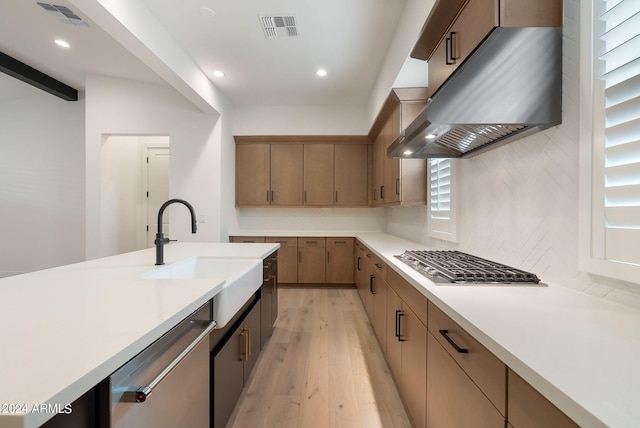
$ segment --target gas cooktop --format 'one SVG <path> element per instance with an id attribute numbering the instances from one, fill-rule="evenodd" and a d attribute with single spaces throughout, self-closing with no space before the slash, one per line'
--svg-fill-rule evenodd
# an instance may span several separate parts
<path id="1" fill-rule="evenodd" d="M 436 283 L 465 284 L 510 284 L 533 285 L 542 285 L 536 275 L 528 272 L 458 251 L 430 250 L 419 250 L 415 251 L 406 251 L 401 255 L 394 256 L 412 268 Z"/>

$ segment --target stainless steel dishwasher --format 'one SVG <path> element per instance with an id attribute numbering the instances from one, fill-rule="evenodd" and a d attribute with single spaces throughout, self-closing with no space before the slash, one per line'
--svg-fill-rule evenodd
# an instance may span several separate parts
<path id="1" fill-rule="evenodd" d="M 210 382 L 209 334 L 216 324 L 212 319 L 212 303 L 211 300 L 115 372 L 110 377 L 110 426 L 120 428 L 131 427 L 204 428 L 210 425 Z"/>

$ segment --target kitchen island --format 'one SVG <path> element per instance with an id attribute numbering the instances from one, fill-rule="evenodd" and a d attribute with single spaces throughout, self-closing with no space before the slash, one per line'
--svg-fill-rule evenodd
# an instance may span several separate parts
<path id="1" fill-rule="evenodd" d="M 235 301 L 229 291 L 225 291 L 225 277 L 188 279 L 182 278 L 144 278 L 150 273 L 166 267 L 154 265 L 155 257 L 154 248 L 6 278 L 0 280 L 0 312 L 2 319 L 1 333 L 3 350 L 0 360 L 0 425 L 4 428 L 40 426 L 57 413 L 68 411 L 70 404 L 99 383 L 210 299 L 214 298 L 225 292 L 226 312 L 240 309 L 244 302 Z M 278 248 L 276 244 L 178 243 L 167 246 L 165 250 L 166 265 L 197 257 L 254 259 L 262 271 L 262 260 Z M 260 288 L 263 279 L 260 275 L 253 292 Z"/>

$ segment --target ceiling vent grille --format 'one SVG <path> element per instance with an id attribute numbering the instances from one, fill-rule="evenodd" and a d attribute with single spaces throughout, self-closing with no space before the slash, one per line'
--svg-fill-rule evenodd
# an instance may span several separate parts
<path id="1" fill-rule="evenodd" d="M 294 14 L 288 14 L 284 15 L 258 15 L 263 28 L 264 32 L 266 38 L 292 37 L 296 37 L 300 34 L 296 25 L 296 18 Z"/>
<path id="2" fill-rule="evenodd" d="M 89 24 L 83 20 L 79 16 L 66 6 L 56 5 L 49 4 L 40 2 L 36 2 L 38 5 L 59 21 L 63 23 L 78 26 L 85 27 L 89 27 Z"/>

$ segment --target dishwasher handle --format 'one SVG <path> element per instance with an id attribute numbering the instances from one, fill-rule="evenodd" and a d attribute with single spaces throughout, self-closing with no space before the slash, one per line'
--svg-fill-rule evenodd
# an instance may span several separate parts
<path id="1" fill-rule="evenodd" d="M 138 403 L 143 403 L 152 393 L 155 387 L 159 385 L 165 377 L 169 375 L 181 362 L 185 358 L 206 338 L 217 325 L 215 321 L 211 321 L 206 324 L 206 327 L 201 334 L 182 351 L 167 367 L 146 386 L 134 387 L 130 387 L 122 394 L 121 402 Z"/>

